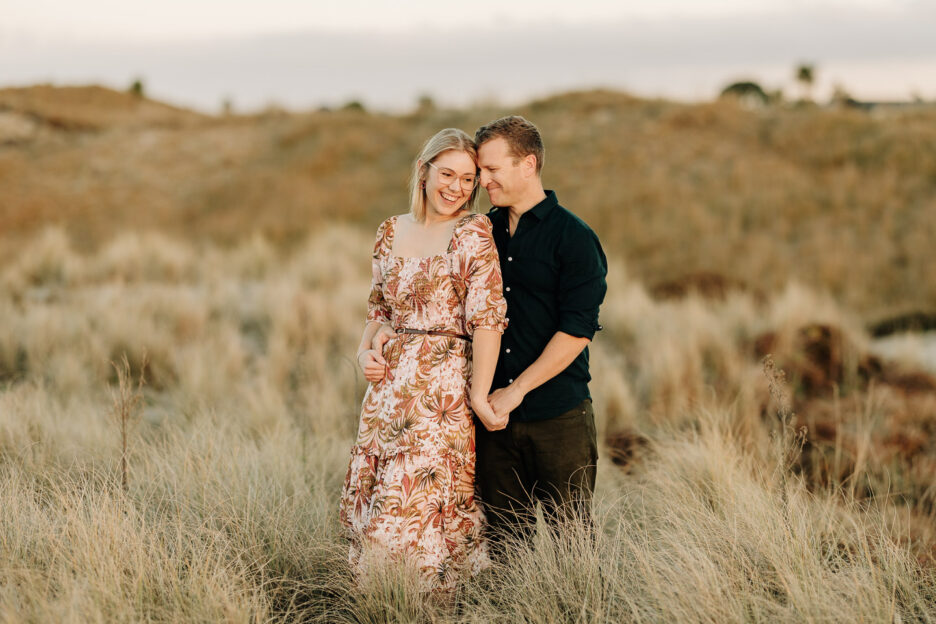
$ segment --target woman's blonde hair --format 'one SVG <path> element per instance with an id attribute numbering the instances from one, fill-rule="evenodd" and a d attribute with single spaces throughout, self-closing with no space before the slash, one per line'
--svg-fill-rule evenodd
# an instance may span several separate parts
<path id="1" fill-rule="evenodd" d="M 475 164 L 477 174 L 478 153 L 474 142 L 468 134 L 458 128 L 447 128 L 440 131 L 426 141 L 413 166 L 413 172 L 410 183 L 411 213 L 416 220 L 421 222 L 425 220 L 427 196 L 425 186 L 431 163 L 442 153 L 451 150 L 463 151 L 469 155 Z M 480 185 L 476 185 L 462 209 L 471 212 L 476 212 Z"/>

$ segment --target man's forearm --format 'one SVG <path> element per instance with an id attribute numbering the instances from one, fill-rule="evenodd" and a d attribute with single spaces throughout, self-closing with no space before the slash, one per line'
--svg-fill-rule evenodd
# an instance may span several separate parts
<path id="1" fill-rule="evenodd" d="M 560 331 L 555 333 L 539 357 L 517 377 L 511 385 L 515 386 L 524 395 L 545 383 L 566 369 L 585 348 L 590 342 L 589 338 L 576 337 Z"/>

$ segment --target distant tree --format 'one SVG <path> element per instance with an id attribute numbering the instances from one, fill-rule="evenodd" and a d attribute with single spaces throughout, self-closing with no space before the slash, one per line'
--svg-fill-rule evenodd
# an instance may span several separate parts
<path id="1" fill-rule="evenodd" d="M 838 106 L 847 106 L 849 103 L 854 101 L 854 99 L 844 86 L 838 83 L 833 86 L 833 92 L 831 98 L 831 103 Z"/>
<path id="2" fill-rule="evenodd" d="M 222 102 L 222 114 L 225 116 L 229 116 L 233 114 L 233 100 L 229 97 L 225 97 Z"/>
<path id="3" fill-rule="evenodd" d="M 722 89 L 720 97 L 733 97 L 739 100 L 744 106 L 755 107 L 766 105 L 770 98 L 758 83 L 750 81 L 739 81 L 731 84 Z"/>
<path id="4" fill-rule="evenodd" d="M 366 112 L 366 109 L 363 103 L 357 100 L 351 100 L 342 106 L 342 110 L 348 111 L 361 112 Z"/>
<path id="5" fill-rule="evenodd" d="M 418 114 L 427 114 L 436 110 L 436 104 L 433 98 L 429 94 L 424 94 L 418 97 L 416 112 Z"/>
<path id="6" fill-rule="evenodd" d="M 137 78 L 133 81 L 128 89 L 128 93 L 129 93 L 139 98 L 143 98 L 145 95 L 144 85 L 142 79 Z"/>
<path id="7" fill-rule="evenodd" d="M 796 68 L 795 75 L 796 79 L 800 84 L 804 94 L 803 100 L 812 101 L 812 90 L 815 80 L 815 66 L 810 63 L 801 63 Z"/>

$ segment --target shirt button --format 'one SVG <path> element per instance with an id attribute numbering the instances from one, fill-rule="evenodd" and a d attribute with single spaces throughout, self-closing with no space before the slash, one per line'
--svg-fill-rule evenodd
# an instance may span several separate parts
<path id="1" fill-rule="evenodd" d="M 505 317 L 505 321 L 509 323 L 509 319 L 510 321 L 509 317 Z"/>
<path id="2" fill-rule="evenodd" d="M 514 379 L 509 379 L 509 381 L 508 379 L 509 383 L 513 383 Z"/>
<path id="3" fill-rule="evenodd" d="M 509 354 L 512 351 L 510 350 L 512 349 L 508 348 L 504 351 Z"/>
<path id="4" fill-rule="evenodd" d="M 509 262 L 512 261 L 512 257 L 509 256 L 507 259 Z"/>
<path id="5" fill-rule="evenodd" d="M 510 292 L 511 288 L 509 286 L 505 288 L 505 290 L 506 292 Z"/>

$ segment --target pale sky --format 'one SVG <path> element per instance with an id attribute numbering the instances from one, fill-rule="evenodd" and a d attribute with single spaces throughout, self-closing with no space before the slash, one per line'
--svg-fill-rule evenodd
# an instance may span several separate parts
<path id="1" fill-rule="evenodd" d="M 836 83 L 863 99 L 905 99 L 913 95 L 936 100 L 936 0 L 477 0 L 472 2 L 345 0 L 165 0 L 144 2 L 123 0 L 0 0 L 0 87 L 47 82 L 58 84 L 101 84 L 123 89 L 136 77 L 142 78 L 151 97 L 214 112 L 227 97 L 242 111 L 274 103 L 294 109 L 340 104 L 352 98 L 379 109 L 400 110 L 410 107 L 420 94 L 429 94 L 443 104 L 462 105 L 486 98 L 509 103 L 570 89 L 603 87 L 677 99 L 709 99 L 731 80 L 748 78 L 794 95 L 793 66 L 804 60 L 817 64 L 817 97 L 828 93 Z"/>
<path id="2" fill-rule="evenodd" d="M 48 36 L 67 36 L 84 39 L 164 40 L 182 38 L 195 39 L 217 36 L 266 34 L 303 29 L 335 31 L 398 32 L 421 28 L 455 29 L 506 26 L 535 22 L 558 23 L 574 25 L 606 23 L 610 20 L 638 17 L 664 18 L 668 17 L 762 15 L 790 12 L 807 12 L 822 8 L 843 11 L 866 9 L 895 13 L 915 3 L 911 0 L 528 0 L 477 0 L 461 3 L 424 0 L 165 0 L 142 2 L 138 0 L 2 0 L 2 29 Z"/>

